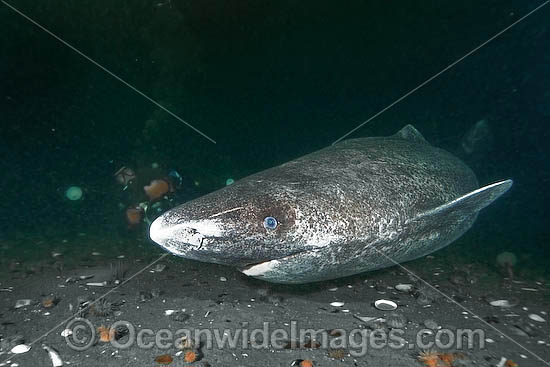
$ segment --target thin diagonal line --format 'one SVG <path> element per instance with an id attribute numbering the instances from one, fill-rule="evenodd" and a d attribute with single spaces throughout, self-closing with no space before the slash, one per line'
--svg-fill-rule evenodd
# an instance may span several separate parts
<path id="1" fill-rule="evenodd" d="M 129 83 L 108 69 L 85 54 L 34 20 L 22 12 L 3 0 L 0 0 L 3 4 L 54 38 L 95 65 L 99 68 L 149 101 L 179 121 L 183 123 L 196 132 L 216 145 L 216 141 L 211 138 L 207 135 L 187 122 L 177 115 Z"/>
<path id="2" fill-rule="evenodd" d="M 88 310 L 91 306 L 99 301 L 108 295 L 124 285 L 134 278 L 139 275 L 152 266 L 170 254 L 171 253 L 163 253 L 159 258 L 147 265 L 143 268 L 135 273 L 127 279 L 123 281 L 118 285 L 97 298 L 92 302 L 88 303 L 80 312 Z M 48 336 L 49 334 L 68 322 L 69 321 L 77 316 L 77 314 L 74 314 L 64 320 L 39 337 L 27 345 L 31 346 Z M 1 363 L 5 363 L 8 360 L 13 359 L 16 355 L 11 355 L 5 360 Z"/>
<path id="3" fill-rule="evenodd" d="M 550 366 L 550 362 L 547 361 L 521 344 L 511 337 L 507 335 L 491 324 L 463 305 L 459 303 L 451 297 L 444 293 L 439 289 L 433 286 L 425 280 L 404 266 L 382 252 L 377 249 L 373 247 L 374 250 L 388 260 L 402 269 L 410 275 L 419 280 L 425 284 L 429 287 L 437 292 L 447 299 L 472 315 L 480 321 L 494 330 L 504 337 L 512 342 L 528 353 L 530 354 L 548 366 Z"/>
<path id="4" fill-rule="evenodd" d="M 478 46 L 443 69 L 408 92 L 360 124 L 338 139 L 332 143 L 332 145 L 336 144 L 374 119 L 397 104 L 444 73 L 492 41 L 500 36 L 507 31 L 539 10 L 550 2 L 550 0 L 543 3 L 496 34 Z"/>

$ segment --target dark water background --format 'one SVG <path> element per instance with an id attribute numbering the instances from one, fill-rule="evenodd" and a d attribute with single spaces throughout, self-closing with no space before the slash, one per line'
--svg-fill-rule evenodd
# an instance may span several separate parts
<path id="1" fill-rule="evenodd" d="M 166 168 L 173 168 L 199 184 L 194 194 L 203 194 L 224 186 L 227 177 L 237 179 L 326 146 L 534 8 L 542 1 L 432 1 L 410 2 L 357 1 L 342 2 L 312 1 L 205 0 L 51 1 L 10 0 L 14 6 L 216 140 L 214 145 L 0 3 L 0 145 L 1 225 L 2 257 L 18 256 L 13 240 L 32 251 L 33 242 L 24 238 L 42 236 L 51 241 L 84 231 L 106 239 L 137 235 L 127 230 L 118 204 L 121 190 L 111 175 L 123 164 L 139 169 L 155 162 Z M 513 250 L 529 266 L 545 267 L 550 255 L 548 211 L 549 201 L 550 47 L 550 4 L 354 133 L 351 137 L 389 135 L 410 122 L 433 144 L 460 155 L 459 142 L 469 128 L 483 118 L 489 122 L 494 143 L 481 154 L 462 156 L 477 174 L 481 185 L 510 177 L 516 181 L 511 192 L 483 211 L 473 230 L 452 246 L 452 251 L 491 262 L 500 251 Z M 63 190 L 71 184 L 84 188 L 84 199 L 74 203 L 63 198 Z"/>

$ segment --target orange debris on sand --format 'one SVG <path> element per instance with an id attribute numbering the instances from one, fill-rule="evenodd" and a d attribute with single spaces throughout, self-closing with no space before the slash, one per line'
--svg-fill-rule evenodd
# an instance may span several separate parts
<path id="1" fill-rule="evenodd" d="M 305 360 L 301 361 L 299 366 L 302 367 L 312 367 L 314 366 L 313 361 L 309 360 Z"/>
<path id="2" fill-rule="evenodd" d="M 113 340 L 115 340 L 116 330 L 112 328 L 102 325 L 96 329 L 99 334 L 99 340 L 102 342 L 109 342 Z"/>
<path id="3" fill-rule="evenodd" d="M 443 362 L 445 366 L 451 366 L 454 361 L 456 358 L 456 356 L 454 354 L 450 353 L 445 353 L 443 354 L 439 354 L 439 359 Z"/>
<path id="4" fill-rule="evenodd" d="M 438 367 L 439 361 L 440 361 L 438 353 L 434 351 L 428 350 L 429 351 L 425 351 L 421 352 L 418 358 L 426 367 Z"/>
<path id="5" fill-rule="evenodd" d="M 506 360 L 505 365 L 505 367 L 517 367 L 518 365 L 517 363 L 511 360 Z"/>
<path id="6" fill-rule="evenodd" d="M 57 303 L 57 299 L 54 297 L 48 297 L 42 300 L 42 306 L 45 308 L 50 308 L 54 307 Z"/>
<path id="7" fill-rule="evenodd" d="M 195 351 L 191 350 L 184 352 L 184 358 L 185 362 L 190 363 L 192 363 L 198 360 L 198 355 Z"/>
<path id="8" fill-rule="evenodd" d="M 419 354 L 418 360 L 422 362 L 426 367 L 452 367 L 453 362 L 458 358 L 463 358 L 463 355 L 459 353 L 441 353 L 431 350 L 427 350 L 429 351 L 424 351 Z"/>
<path id="9" fill-rule="evenodd" d="M 163 354 L 165 355 L 160 355 L 155 358 L 155 362 L 162 364 L 170 364 L 173 360 L 172 356 L 171 356 L 167 354 Z"/>

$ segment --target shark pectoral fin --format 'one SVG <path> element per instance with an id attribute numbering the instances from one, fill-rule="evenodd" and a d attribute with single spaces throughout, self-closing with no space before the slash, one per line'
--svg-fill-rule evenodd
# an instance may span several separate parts
<path id="1" fill-rule="evenodd" d="M 267 281 L 277 283 L 302 283 L 315 281 L 319 280 L 316 274 L 313 270 L 322 265 L 317 260 L 321 258 L 316 255 L 319 250 L 315 249 L 300 252 L 281 258 L 265 261 L 260 263 L 247 266 L 238 270 L 248 276 L 261 279 Z"/>
<path id="2" fill-rule="evenodd" d="M 411 220 L 416 221 L 425 220 L 429 218 L 435 220 L 441 219 L 440 223 L 449 220 L 455 220 L 459 217 L 466 218 L 475 214 L 490 204 L 511 188 L 513 180 L 504 180 L 480 188 L 433 209 L 420 213 Z"/>
<path id="3" fill-rule="evenodd" d="M 420 143 L 428 143 L 423 136 L 415 127 L 410 124 L 408 124 L 405 126 L 392 136 L 393 138 L 397 138 L 415 142 Z"/>

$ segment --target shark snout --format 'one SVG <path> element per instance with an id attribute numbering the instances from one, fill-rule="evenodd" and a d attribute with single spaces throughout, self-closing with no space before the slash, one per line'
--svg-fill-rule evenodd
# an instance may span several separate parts
<path id="1" fill-rule="evenodd" d="M 223 232 L 220 228 L 220 224 L 213 220 L 197 220 L 179 221 L 173 222 L 170 218 L 163 215 L 152 222 L 149 231 L 150 238 L 162 247 L 174 254 L 182 256 L 191 251 L 197 251 L 202 249 L 203 245 L 207 242 L 221 236 Z"/>
<path id="2" fill-rule="evenodd" d="M 168 224 L 163 216 L 160 216 L 153 221 L 150 226 L 149 231 L 149 235 L 151 239 L 158 244 L 162 246 L 170 239 L 174 232 L 173 227 Z"/>

